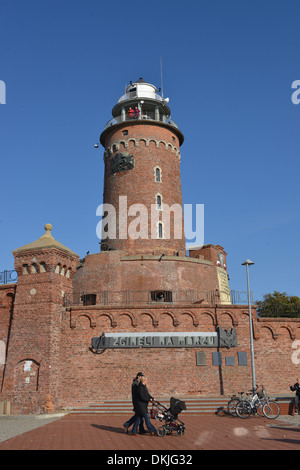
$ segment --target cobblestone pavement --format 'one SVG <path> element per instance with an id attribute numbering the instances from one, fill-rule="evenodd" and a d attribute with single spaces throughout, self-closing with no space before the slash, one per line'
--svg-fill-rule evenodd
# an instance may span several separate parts
<path id="1" fill-rule="evenodd" d="M 0 415 L 0 443 L 11 438 L 22 434 L 25 432 L 30 431 L 34 429 L 57 420 L 65 415 L 60 413 L 59 414 L 47 415 L 32 415 L 12 416 Z"/>
<path id="2" fill-rule="evenodd" d="M 275 420 L 271 420 L 257 416 L 246 419 L 234 418 L 229 416 L 201 415 L 187 415 L 183 417 L 186 427 L 186 434 L 180 437 L 175 435 L 162 437 L 146 435 L 132 436 L 124 432 L 122 424 L 127 419 L 126 415 L 71 415 L 38 416 L 24 417 L 20 416 L 0 417 L 0 450 L 120 450 L 135 451 L 139 450 L 158 451 L 216 450 L 300 450 L 300 416 L 281 416 Z M 161 424 L 153 420 L 156 428 Z"/>

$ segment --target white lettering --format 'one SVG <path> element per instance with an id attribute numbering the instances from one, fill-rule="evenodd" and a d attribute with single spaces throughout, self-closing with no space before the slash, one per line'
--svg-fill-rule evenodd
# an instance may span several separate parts
<path id="1" fill-rule="evenodd" d="M 136 469 L 139 465 L 142 457 L 125 457 L 119 456 L 116 454 L 115 453 L 113 457 L 108 457 L 107 464 L 112 465 L 133 465 Z"/>
<path id="2" fill-rule="evenodd" d="M 97 236 L 101 240 L 112 239 L 116 239 L 116 211 L 113 205 L 104 203 L 97 207 L 96 214 L 97 216 L 101 216 L 104 218 L 97 224 L 96 231 Z"/>
<path id="3" fill-rule="evenodd" d="M 196 224 L 196 229 L 197 230 L 193 231 L 193 208 L 192 204 L 184 204 L 184 219 L 185 235 L 186 239 L 194 243 L 195 246 L 204 246 L 204 204 L 196 204 L 196 216 L 195 220 Z"/>
<path id="4" fill-rule="evenodd" d="M 149 239 L 149 224 L 147 207 L 143 204 L 136 203 L 127 208 L 127 196 L 119 196 L 119 201 L 118 234 L 119 239 Z M 161 211 L 157 210 L 156 204 L 151 204 L 150 225 L 151 239 L 157 239 L 159 238 L 170 239 L 171 235 L 175 239 L 181 239 L 184 237 L 183 224 L 183 217 L 182 206 L 178 204 L 169 205 L 164 203 Z M 184 204 L 184 224 L 186 239 L 190 241 L 197 246 L 202 246 L 204 243 L 204 204 L 196 204 L 196 216 L 193 222 L 193 204 Z M 103 219 L 97 224 L 96 233 L 100 240 L 104 240 L 108 239 L 115 240 L 117 237 L 117 212 L 114 206 L 108 203 L 105 203 L 98 206 L 95 214 Z M 161 234 L 159 234 L 158 227 L 158 223 L 162 224 L 163 229 Z M 128 217 L 135 217 L 135 219 L 128 224 Z M 193 230 L 193 224 L 197 230 Z M 161 214 L 162 220 L 159 219 Z"/>
<path id="5" fill-rule="evenodd" d="M 0 80 L 0 104 L 6 104 L 6 86 L 4 81 Z"/>
<path id="6" fill-rule="evenodd" d="M 292 95 L 291 97 L 292 103 L 296 105 L 300 103 L 300 98 L 297 97 L 300 95 L 300 80 L 294 80 L 292 84 L 292 89 L 297 89 Z"/>
<path id="7" fill-rule="evenodd" d="M 148 212 L 146 207 L 142 204 L 133 204 L 128 211 L 128 216 L 134 216 L 139 212 L 139 216 L 129 223 L 128 232 L 129 238 L 135 240 L 140 238 L 143 239 L 148 239 Z"/>

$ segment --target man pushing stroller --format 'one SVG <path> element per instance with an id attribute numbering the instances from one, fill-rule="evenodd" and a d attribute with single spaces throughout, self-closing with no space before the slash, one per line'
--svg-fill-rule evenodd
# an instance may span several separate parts
<path id="1" fill-rule="evenodd" d="M 123 425 L 126 432 L 128 432 L 129 427 L 133 424 L 131 435 L 136 435 L 138 430 L 140 435 L 146 433 L 144 426 L 144 421 L 151 436 L 156 435 L 156 429 L 152 424 L 148 412 L 148 405 L 149 401 L 154 402 L 154 398 L 150 394 L 147 387 L 147 379 L 142 372 L 139 372 L 136 377 L 133 381 L 132 388 L 132 399 L 133 407 L 135 414 Z"/>

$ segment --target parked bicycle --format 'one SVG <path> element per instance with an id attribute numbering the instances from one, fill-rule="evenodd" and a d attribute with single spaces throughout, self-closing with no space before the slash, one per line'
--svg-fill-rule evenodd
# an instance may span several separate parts
<path id="1" fill-rule="evenodd" d="M 253 390 L 253 394 L 252 398 L 240 400 L 236 406 L 236 414 L 241 418 L 245 419 L 252 415 L 258 414 L 259 416 L 263 416 L 270 419 L 274 419 L 278 417 L 280 413 L 280 408 L 278 404 L 275 400 L 270 400 L 266 395 L 264 386 L 260 386 L 260 389 L 258 386 Z"/>
<path id="2" fill-rule="evenodd" d="M 227 411 L 230 415 L 235 417 L 237 416 L 236 409 L 237 404 L 242 400 L 243 400 L 243 395 L 246 393 L 244 392 L 238 392 L 238 395 L 232 395 L 227 405 Z"/>

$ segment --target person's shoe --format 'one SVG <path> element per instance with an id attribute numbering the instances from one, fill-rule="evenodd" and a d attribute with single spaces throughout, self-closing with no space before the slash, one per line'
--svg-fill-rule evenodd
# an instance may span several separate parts
<path id="1" fill-rule="evenodd" d="M 125 433 L 128 433 L 128 425 L 127 427 L 124 423 L 123 426 Z"/>
<path id="2" fill-rule="evenodd" d="M 143 430 L 139 431 L 139 434 L 147 434 L 147 431 L 146 430 Z"/>
<path id="3" fill-rule="evenodd" d="M 157 436 L 157 433 L 156 432 L 152 432 L 151 431 L 150 436 Z"/>

